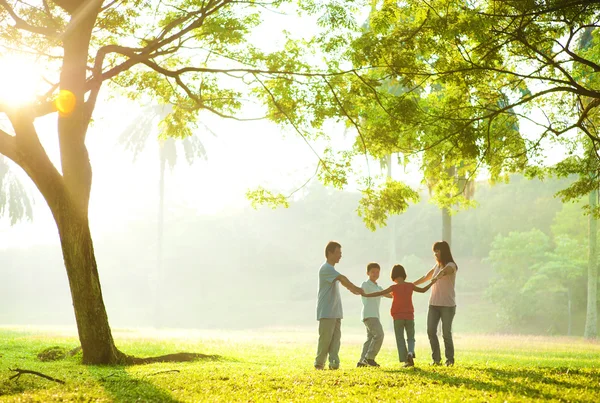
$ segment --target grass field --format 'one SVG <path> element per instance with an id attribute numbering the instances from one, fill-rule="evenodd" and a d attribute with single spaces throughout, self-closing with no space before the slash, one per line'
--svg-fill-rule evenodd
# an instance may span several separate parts
<path id="1" fill-rule="evenodd" d="M 122 367 L 85 366 L 80 364 L 80 355 L 50 362 L 39 361 L 36 354 L 49 347 L 56 346 L 73 348 L 79 345 L 72 329 L 0 328 L 0 402 L 200 402 L 246 402 L 283 401 L 287 402 L 410 401 L 462 402 L 549 401 L 600 402 L 600 343 L 591 343 L 578 338 L 557 338 L 502 336 L 476 336 L 456 335 L 456 367 L 429 367 L 428 343 L 425 335 L 417 334 L 416 369 L 404 369 L 398 364 L 391 331 L 387 333 L 383 348 L 378 358 L 382 368 L 355 368 L 363 336 L 358 333 L 342 334 L 341 369 L 336 371 L 315 371 L 312 366 L 316 343 L 316 329 L 247 331 L 199 331 L 195 332 L 169 331 L 114 330 L 117 346 L 125 353 L 138 356 L 152 356 L 182 351 L 219 355 L 220 359 L 180 363 L 167 363 Z M 37 371 L 66 382 L 62 384 L 24 373 L 17 379 L 10 379 L 15 368 Z"/>

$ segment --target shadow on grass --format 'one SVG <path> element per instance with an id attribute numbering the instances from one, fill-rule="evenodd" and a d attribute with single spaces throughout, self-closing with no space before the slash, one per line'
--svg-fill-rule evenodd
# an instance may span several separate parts
<path id="1" fill-rule="evenodd" d="M 564 392 L 556 394 L 546 392 L 530 384 L 534 383 L 545 385 L 555 385 L 562 389 L 566 388 L 576 390 L 585 387 L 586 391 L 594 391 L 600 394 L 600 387 L 593 385 L 588 381 L 585 385 L 548 378 L 544 368 L 537 368 L 540 371 L 499 369 L 495 368 L 463 367 L 465 369 L 479 372 L 483 370 L 490 376 L 490 380 L 482 380 L 465 377 L 453 372 L 443 371 L 443 372 L 433 369 L 424 370 L 419 368 L 410 369 L 384 370 L 389 373 L 400 373 L 425 379 L 435 384 L 442 384 L 447 386 L 462 387 L 470 389 L 489 392 L 504 393 L 542 399 L 560 399 Z M 551 371 L 555 368 L 546 368 Z"/>
<path id="2" fill-rule="evenodd" d="M 159 370 L 136 377 L 127 372 L 127 368 L 133 367 L 129 365 L 127 366 L 91 366 L 87 367 L 90 373 L 110 395 L 114 402 L 130 402 L 134 401 L 174 403 L 179 402 L 169 391 L 159 387 L 152 382 L 152 379 L 158 376 L 178 377 L 182 375 L 179 370 Z M 179 353 L 164 356 L 136 359 L 137 364 L 144 364 L 156 362 L 184 362 L 206 360 L 214 361 L 221 358 L 217 356 L 211 356 L 199 354 Z"/>
<path id="3" fill-rule="evenodd" d="M 108 393 L 114 402 L 130 402 L 135 401 L 175 403 L 180 401 L 171 395 L 171 393 L 158 387 L 145 377 L 137 378 L 132 377 L 126 370 L 127 367 L 121 366 L 107 367 L 89 366 L 88 370 L 90 373 Z"/>

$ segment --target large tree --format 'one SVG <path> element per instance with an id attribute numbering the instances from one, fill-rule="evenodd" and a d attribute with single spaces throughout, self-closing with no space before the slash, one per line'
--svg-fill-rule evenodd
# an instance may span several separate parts
<path id="1" fill-rule="evenodd" d="M 220 116 L 244 120 L 243 101 L 254 96 L 269 105 L 269 111 L 247 118 L 268 117 L 279 122 L 289 122 L 299 129 L 297 118 L 302 114 L 317 129 L 323 122 L 322 118 L 311 118 L 318 108 L 325 109 L 340 102 L 329 80 L 345 73 L 335 69 L 330 71 L 321 63 L 303 63 L 301 42 L 287 41 L 281 51 L 266 53 L 250 42 L 252 29 L 261 25 L 261 17 L 266 9 L 280 7 L 282 0 L 269 3 L 223 0 L 179 1 L 174 4 L 161 2 L 83 0 L 65 0 L 24 2 L 0 0 L 0 45 L 3 53 L 20 51 L 36 63 L 47 68 L 45 76 L 48 86 L 35 100 L 25 104 L 1 103 L 0 110 L 10 121 L 11 129 L 0 131 L 0 152 L 21 167 L 34 183 L 48 204 L 58 229 L 85 363 L 101 364 L 131 361 L 115 347 L 104 304 L 88 218 L 88 207 L 92 182 L 92 171 L 85 139 L 102 87 L 109 82 L 131 98 L 173 105 L 173 110 L 163 121 L 170 136 L 185 137 L 191 134 L 200 111 L 208 111 Z M 33 125 L 37 118 L 51 114 L 55 117 L 60 155 L 60 168 L 54 165 L 40 141 L 40 127 Z M 308 5 L 309 12 L 323 14 L 325 23 L 332 29 L 336 28 L 335 6 Z M 322 158 L 319 163 L 328 177 L 338 169 Z M 219 74 L 227 79 L 218 81 Z"/>

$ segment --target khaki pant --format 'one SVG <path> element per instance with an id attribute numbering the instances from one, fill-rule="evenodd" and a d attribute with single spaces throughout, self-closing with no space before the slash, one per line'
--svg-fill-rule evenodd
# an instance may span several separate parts
<path id="1" fill-rule="evenodd" d="M 341 319 L 327 318 L 319 319 L 319 338 L 316 358 L 314 363 L 315 367 L 323 367 L 328 355 L 329 357 L 329 368 L 339 368 L 340 361 L 339 358 L 339 352 L 341 344 Z"/>
<path id="2" fill-rule="evenodd" d="M 363 322 L 365 325 L 367 332 L 367 339 L 363 346 L 361 356 L 359 362 L 361 362 L 367 359 L 375 359 L 380 350 L 381 349 L 384 337 L 384 332 L 379 318 L 366 318 Z"/>

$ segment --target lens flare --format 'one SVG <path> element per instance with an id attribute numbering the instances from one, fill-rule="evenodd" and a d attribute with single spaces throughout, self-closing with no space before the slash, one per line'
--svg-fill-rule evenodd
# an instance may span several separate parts
<path id="1" fill-rule="evenodd" d="M 76 103 L 76 99 L 75 95 L 71 92 L 67 90 L 60 90 L 58 96 L 55 100 L 55 105 L 58 111 L 61 116 L 68 116 L 72 113 L 75 108 Z"/>

